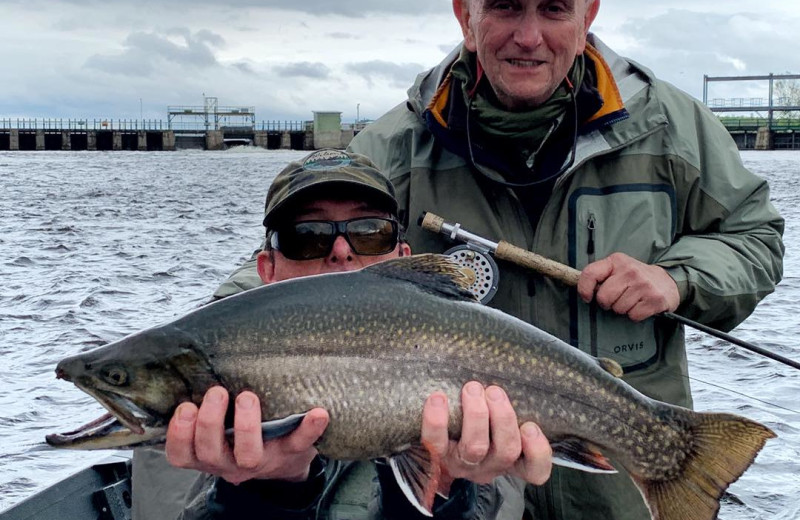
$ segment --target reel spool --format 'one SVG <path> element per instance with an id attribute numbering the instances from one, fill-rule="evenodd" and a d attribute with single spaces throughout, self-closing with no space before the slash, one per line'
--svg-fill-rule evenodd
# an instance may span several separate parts
<path id="1" fill-rule="evenodd" d="M 474 281 L 468 289 L 483 304 L 487 304 L 494 296 L 497 291 L 499 276 L 499 268 L 491 256 L 487 253 L 480 250 L 475 247 L 468 244 L 464 244 L 448 249 L 444 254 L 448 256 L 459 265 L 474 274 Z"/>

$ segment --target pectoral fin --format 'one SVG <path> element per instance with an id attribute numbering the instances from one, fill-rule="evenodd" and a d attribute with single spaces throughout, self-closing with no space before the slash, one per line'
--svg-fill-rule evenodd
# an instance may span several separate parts
<path id="1" fill-rule="evenodd" d="M 264 440 L 272 439 L 288 435 L 297 429 L 307 414 L 307 413 L 294 414 L 280 419 L 262 422 L 262 436 Z"/>
<path id="2" fill-rule="evenodd" d="M 438 489 L 441 472 L 441 467 L 438 455 L 432 450 L 422 444 L 412 446 L 403 452 L 390 458 L 389 463 L 398 485 L 411 504 L 419 511 L 426 516 L 432 517 L 433 502 Z"/>
<path id="3" fill-rule="evenodd" d="M 262 422 L 261 426 L 263 440 L 269 440 L 285 436 L 291 433 L 298 428 L 304 418 L 308 414 L 306 413 L 294 414 L 283 418 Z M 224 432 L 227 437 L 232 438 L 234 434 L 234 428 L 229 428 Z"/>
<path id="4" fill-rule="evenodd" d="M 566 438 L 559 441 L 551 442 L 553 464 L 592 473 L 599 473 L 608 474 L 617 472 L 608 459 L 594 446 L 586 442 L 576 438 Z"/>

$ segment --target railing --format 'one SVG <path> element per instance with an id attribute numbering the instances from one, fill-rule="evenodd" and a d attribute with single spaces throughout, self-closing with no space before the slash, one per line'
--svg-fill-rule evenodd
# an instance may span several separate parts
<path id="1" fill-rule="evenodd" d="M 758 108 L 763 109 L 769 105 L 768 99 L 762 98 L 730 98 L 726 99 L 720 98 L 714 98 L 709 101 L 707 106 L 711 108 Z M 788 107 L 797 104 L 788 97 L 775 98 L 773 108 Z"/>
<path id="2" fill-rule="evenodd" d="M 214 109 L 208 109 L 203 106 L 167 106 L 168 113 L 178 115 L 184 114 L 189 115 L 204 115 L 210 118 L 216 116 L 247 116 L 254 115 L 255 111 L 255 107 L 231 106 L 219 106 Z"/>
<path id="3" fill-rule="evenodd" d="M 769 126 L 769 119 L 765 118 L 720 118 L 720 120 L 728 130 L 750 130 L 755 131 L 760 128 Z M 773 131 L 800 130 L 800 119 L 775 119 L 771 122 Z"/>
<path id="4" fill-rule="evenodd" d="M 60 119 L 50 118 L 18 119 L 7 118 L 0 120 L 0 129 L 7 130 L 13 129 L 28 130 L 60 131 L 65 130 L 77 131 L 102 130 L 143 131 L 159 131 L 167 129 L 167 124 L 161 120 L 115 119 Z"/>
<path id="5" fill-rule="evenodd" d="M 110 118 L 86 119 L 34 118 L 0 118 L 0 130 L 13 130 L 74 131 L 154 131 L 174 130 L 179 131 L 203 131 L 207 130 L 206 126 L 203 121 L 191 122 L 172 121 L 171 123 L 161 120 L 137 119 L 114 119 Z M 313 129 L 313 121 L 270 120 L 261 122 L 255 125 L 255 130 L 281 132 L 305 132 Z"/>
<path id="6" fill-rule="evenodd" d="M 371 120 L 361 120 L 354 123 L 341 123 L 342 130 L 352 130 L 356 132 L 362 131 L 368 125 L 373 121 Z"/>
<path id="7" fill-rule="evenodd" d="M 283 132 L 302 132 L 313 129 L 313 121 L 287 121 L 271 120 L 269 121 L 262 121 L 260 125 L 256 127 L 262 131 Z"/>

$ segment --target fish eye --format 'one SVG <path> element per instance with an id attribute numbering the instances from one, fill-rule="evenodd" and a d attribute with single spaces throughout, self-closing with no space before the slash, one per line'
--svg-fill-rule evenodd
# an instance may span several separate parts
<path id="1" fill-rule="evenodd" d="M 128 378 L 127 373 L 124 369 L 114 366 L 116 367 L 110 367 L 102 371 L 102 376 L 105 381 L 110 384 L 116 386 L 121 386 L 127 383 Z"/>

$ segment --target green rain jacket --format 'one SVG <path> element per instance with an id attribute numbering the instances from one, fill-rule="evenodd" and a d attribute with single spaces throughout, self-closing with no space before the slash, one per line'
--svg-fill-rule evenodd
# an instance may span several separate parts
<path id="1" fill-rule="evenodd" d="M 422 520 L 430 517 L 424 516 L 411 506 L 397 486 L 388 465 L 365 462 L 328 461 L 322 470 L 317 469 L 319 457 L 312 465 L 312 474 L 316 474 L 309 482 L 297 484 L 277 481 L 250 481 L 234 486 L 209 476 L 201 477 L 187 496 L 186 508 L 178 518 L 182 520 L 237 520 L 250 518 L 288 520 Z M 478 485 L 462 480 L 455 480 L 448 499 L 437 498 L 433 507 L 434 518 L 446 520 L 477 520 L 488 519 L 519 520 L 523 514 L 522 488 L 523 482 L 509 477 L 500 477 L 490 484 Z"/>
<path id="2" fill-rule="evenodd" d="M 579 130 L 576 161 L 557 181 L 534 230 L 516 192 L 488 179 L 473 168 L 464 135 L 449 130 L 443 118 L 436 118 L 450 67 L 459 54 L 455 52 L 436 68 L 420 75 L 409 93 L 409 99 L 358 133 L 349 150 L 369 156 L 393 180 L 408 227 L 407 237 L 415 253 L 441 252 L 453 246 L 444 237 L 423 230 L 415 223 L 422 212 L 429 211 L 493 241 L 504 240 L 578 269 L 618 251 L 664 268 L 677 283 L 682 301 L 676 313 L 719 329 L 730 330 L 745 319 L 763 297 L 772 292 L 782 276 L 783 221 L 769 201 L 768 184 L 745 169 L 733 140 L 711 112 L 675 87 L 655 78 L 649 70 L 612 52 L 593 35 L 589 36 L 605 104 L 599 115 Z M 655 317 L 638 324 L 583 303 L 573 289 L 501 261 L 498 293 L 490 305 L 530 322 L 592 355 L 613 358 L 625 369 L 624 380 L 648 396 L 687 407 L 692 407 L 683 328 L 674 322 Z M 526 488 L 527 511 L 537 520 L 650 519 L 641 497 L 624 471 L 611 477 L 556 467 L 547 485 Z M 477 160 L 494 175 L 517 173 L 492 170 L 491 150 L 475 147 L 484 153 Z"/>

